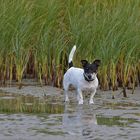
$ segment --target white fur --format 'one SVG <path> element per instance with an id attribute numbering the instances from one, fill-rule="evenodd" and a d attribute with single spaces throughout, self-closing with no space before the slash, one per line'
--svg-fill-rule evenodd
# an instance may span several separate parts
<path id="1" fill-rule="evenodd" d="M 84 70 L 80 68 L 72 67 L 70 69 L 69 68 L 65 74 L 64 73 L 63 85 L 65 96 L 65 100 L 66 102 L 69 101 L 68 94 L 68 90 L 70 85 L 72 85 L 76 88 L 77 92 L 77 97 L 79 104 L 83 104 L 83 100 L 82 91 L 85 90 L 90 90 L 91 92 L 91 94 L 89 102 L 91 104 L 95 103 L 93 102 L 93 98 L 96 92 L 96 90 L 98 86 L 98 80 L 96 76 L 96 74 L 94 74 L 94 80 L 89 82 L 85 80 L 84 75 L 83 77 Z M 70 58 L 69 63 L 72 61 L 73 56 L 76 49 L 76 47 L 75 45 L 72 49 L 72 50 L 70 54 L 72 56 L 68 57 Z"/>
<path id="2" fill-rule="evenodd" d="M 74 53 L 75 53 L 76 49 L 76 45 L 74 45 L 69 55 L 69 58 L 68 63 L 70 63 L 72 61 Z"/>

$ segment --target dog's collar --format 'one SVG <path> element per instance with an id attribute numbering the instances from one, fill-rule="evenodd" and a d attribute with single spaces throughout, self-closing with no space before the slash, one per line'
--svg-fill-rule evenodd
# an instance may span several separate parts
<path id="1" fill-rule="evenodd" d="M 94 80 L 95 79 L 89 80 L 86 76 L 84 72 L 83 75 L 86 81 L 90 82 Z"/>

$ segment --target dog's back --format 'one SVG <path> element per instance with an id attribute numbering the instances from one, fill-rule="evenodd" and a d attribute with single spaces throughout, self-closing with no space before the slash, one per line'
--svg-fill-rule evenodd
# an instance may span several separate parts
<path id="1" fill-rule="evenodd" d="M 83 76 L 82 78 L 83 73 L 83 69 L 74 67 L 70 67 L 72 68 L 69 68 L 65 74 L 64 73 L 63 85 L 64 88 L 68 86 L 66 85 L 73 85 L 76 89 L 78 85 L 77 85 L 79 82 L 84 80 Z"/>

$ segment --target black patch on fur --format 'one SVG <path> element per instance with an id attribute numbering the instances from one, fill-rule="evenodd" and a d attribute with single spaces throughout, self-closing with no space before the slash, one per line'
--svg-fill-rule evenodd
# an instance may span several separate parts
<path id="1" fill-rule="evenodd" d="M 92 81 L 93 79 L 92 80 L 92 75 L 93 73 L 97 73 L 98 69 L 98 68 L 100 65 L 101 61 L 97 59 L 94 61 L 92 62 L 94 63 L 90 63 L 86 60 L 81 60 L 82 65 L 84 70 L 84 77 L 86 81 Z"/>
<path id="2" fill-rule="evenodd" d="M 98 68 L 100 65 L 101 61 L 99 60 L 92 61 L 94 62 L 90 64 L 87 60 L 81 60 L 82 65 L 85 73 L 97 73 Z"/>
<path id="3" fill-rule="evenodd" d="M 69 64 L 69 68 L 73 67 L 73 63 L 72 60 Z"/>

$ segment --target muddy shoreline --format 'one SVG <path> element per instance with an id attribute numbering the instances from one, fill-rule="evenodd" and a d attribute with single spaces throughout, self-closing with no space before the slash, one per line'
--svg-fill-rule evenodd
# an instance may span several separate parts
<path id="1" fill-rule="evenodd" d="M 9 93 L 13 93 L 27 95 L 32 95 L 36 97 L 49 96 L 47 95 L 51 96 L 58 95 L 62 96 L 63 94 L 63 89 L 58 88 L 50 86 L 45 86 L 35 85 L 31 85 L 27 86 L 27 85 L 21 87 L 23 88 L 19 89 L 17 86 L 13 85 L 14 86 L 0 87 L 0 92 Z M 106 96 L 104 97 L 112 98 L 112 93 L 114 94 L 115 98 L 123 98 L 122 90 L 121 88 L 113 92 L 112 90 L 104 91 L 103 91 L 99 89 L 98 89 L 96 94 L 102 94 Z M 136 98 L 136 96 L 140 96 L 140 87 L 137 87 L 134 92 L 134 94 L 132 94 L 132 90 L 126 90 L 128 97 L 128 98 L 133 97 L 131 98 Z M 69 92 L 74 93 L 75 93 L 74 89 L 72 92 L 70 90 Z"/>
<path id="2" fill-rule="evenodd" d="M 50 86 L 35 86 L 31 85 L 29 86 L 24 86 L 20 89 L 19 90 L 17 86 L 7 87 L 0 87 L 0 93 L 4 93 L 20 95 L 26 96 L 30 95 L 28 96 L 38 97 L 44 99 L 49 99 L 53 104 L 53 102 L 58 103 L 63 103 L 64 101 L 63 89 L 58 88 Z M 119 106 L 119 104 L 124 103 L 126 103 L 126 105 L 128 101 L 130 105 L 130 102 L 133 106 L 133 104 L 138 105 L 136 104 L 140 105 L 140 87 L 137 87 L 134 92 L 134 94 L 133 95 L 131 90 L 127 90 L 127 97 L 123 97 L 122 89 L 117 90 L 113 92 L 114 91 L 108 90 L 110 91 L 103 91 L 98 89 L 95 95 L 94 100 L 95 104 L 98 104 L 98 98 L 102 99 L 100 101 L 101 105 L 102 104 L 105 102 L 107 102 L 110 104 L 115 104 Z M 70 103 L 74 103 L 78 104 L 77 102 L 76 95 L 76 91 L 74 90 L 71 91 L 70 90 L 68 94 L 70 98 Z M 90 93 L 83 93 L 84 100 L 84 104 L 88 104 Z M 115 99 L 112 99 L 112 95 L 114 95 Z"/>

